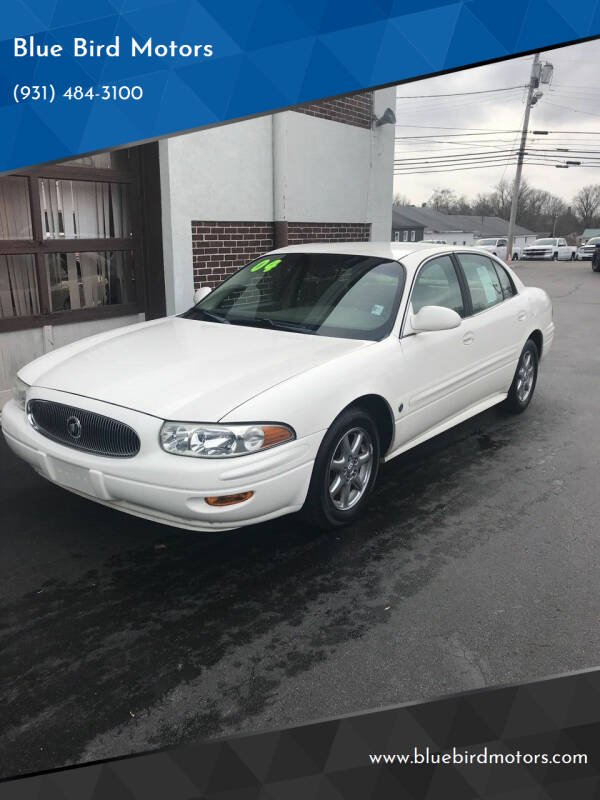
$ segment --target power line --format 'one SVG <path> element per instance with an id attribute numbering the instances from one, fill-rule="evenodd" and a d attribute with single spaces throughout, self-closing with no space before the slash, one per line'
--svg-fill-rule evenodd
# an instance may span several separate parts
<path id="1" fill-rule="evenodd" d="M 414 99 L 437 98 L 484 94 L 497 92 L 512 91 L 510 90 L 525 88 L 526 85 L 518 85 L 514 86 L 484 90 L 464 92 L 458 92 L 443 94 L 416 95 L 402 96 L 397 95 L 395 99 Z"/>
<path id="2" fill-rule="evenodd" d="M 580 113 L 596 117 L 600 117 L 600 113 L 589 112 L 579 109 L 575 108 L 554 103 L 546 99 L 545 104 L 571 111 L 576 113 Z"/>
<path id="3" fill-rule="evenodd" d="M 476 169 L 490 169 L 516 165 L 517 160 L 490 164 L 488 163 L 472 166 L 451 167 L 451 168 L 438 168 L 423 170 L 394 170 L 394 175 L 423 174 L 429 174 L 447 172 L 464 171 Z M 528 165 L 534 166 L 555 167 L 556 165 L 543 162 L 525 161 L 524 163 Z M 589 165 L 590 168 L 600 165 Z"/>
<path id="4" fill-rule="evenodd" d="M 414 125 L 410 124 L 406 125 L 400 123 L 396 123 L 395 127 L 425 129 L 452 130 L 471 131 L 493 133 L 514 133 L 518 129 L 501 129 L 479 128 L 468 128 L 457 126 L 443 126 L 421 125 Z M 466 134 L 447 134 L 448 136 L 459 135 L 477 135 L 475 134 L 464 133 Z M 406 138 L 414 138 L 412 137 L 403 137 Z"/>

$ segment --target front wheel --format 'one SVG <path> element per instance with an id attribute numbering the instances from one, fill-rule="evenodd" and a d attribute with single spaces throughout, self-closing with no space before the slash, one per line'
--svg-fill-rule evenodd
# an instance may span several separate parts
<path id="1" fill-rule="evenodd" d="M 337 528 L 351 523 L 359 516 L 371 492 L 377 476 L 380 454 L 380 445 L 378 431 L 370 415 L 357 406 L 341 413 L 328 430 L 321 444 L 316 458 L 306 501 L 302 513 L 309 523 L 323 529 Z"/>
<path id="2" fill-rule="evenodd" d="M 539 361 L 539 355 L 537 347 L 534 341 L 529 339 L 526 343 L 521 354 L 513 380 L 504 406 L 513 413 L 521 413 L 525 411 L 531 401 L 536 386 Z"/>
<path id="3" fill-rule="evenodd" d="M 576 255 L 577 254 L 573 253 L 571 255 L 571 260 L 574 261 L 576 260 Z"/>
<path id="4" fill-rule="evenodd" d="M 517 261 L 519 260 L 519 256 L 518 253 L 514 253 L 512 256 L 512 261 Z"/>
<path id="5" fill-rule="evenodd" d="M 600 271 L 600 259 L 596 259 L 592 261 L 592 269 L 595 273 Z"/>
<path id="6" fill-rule="evenodd" d="M 553 262 L 554 261 L 558 261 L 558 254 L 559 253 L 555 252 L 552 257 Z"/>

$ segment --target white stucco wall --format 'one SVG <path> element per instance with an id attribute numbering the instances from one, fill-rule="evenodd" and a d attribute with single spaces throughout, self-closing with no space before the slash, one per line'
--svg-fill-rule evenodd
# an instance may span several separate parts
<path id="1" fill-rule="evenodd" d="M 393 187 L 394 125 L 379 126 L 372 130 L 291 111 L 275 115 L 278 124 L 274 130 L 285 136 L 285 146 L 280 149 L 284 162 L 277 169 L 284 177 L 277 182 L 278 187 L 286 186 L 285 216 L 277 215 L 278 219 L 299 222 L 369 222 L 372 226 L 372 240 L 390 240 Z M 381 90 L 375 93 L 375 111 L 379 114 L 388 106 L 393 106 L 394 90 Z"/>

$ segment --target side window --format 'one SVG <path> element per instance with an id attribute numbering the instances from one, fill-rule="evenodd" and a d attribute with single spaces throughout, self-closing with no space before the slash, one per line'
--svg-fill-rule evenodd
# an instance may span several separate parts
<path id="1" fill-rule="evenodd" d="M 503 293 L 504 299 L 508 299 L 516 294 L 516 291 L 511 279 L 505 269 L 497 263 L 493 263 L 498 276 Z"/>
<path id="2" fill-rule="evenodd" d="M 564 239 L 560 239 L 558 243 L 559 246 L 566 246 L 566 240 Z"/>
<path id="3" fill-rule="evenodd" d="M 503 301 L 504 297 L 500 281 L 491 260 L 477 254 L 470 254 L 460 253 L 459 259 L 466 277 L 471 297 L 474 314 L 485 310 Z"/>
<path id="4" fill-rule="evenodd" d="M 411 298 L 413 312 L 417 313 L 423 306 L 434 305 L 446 307 L 456 311 L 462 318 L 464 314 L 464 306 L 459 281 L 452 261 L 449 256 L 445 255 L 435 258 L 425 264 L 420 271 L 414 285 Z"/>
<path id="5" fill-rule="evenodd" d="M 499 239 L 497 243 L 497 246 L 502 247 L 507 245 L 507 240 L 505 239 Z"/>

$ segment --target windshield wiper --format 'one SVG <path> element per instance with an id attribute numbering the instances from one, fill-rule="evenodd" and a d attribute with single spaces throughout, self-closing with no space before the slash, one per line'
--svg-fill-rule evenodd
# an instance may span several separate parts
<path id="1" fill-rule="evenodd" d="M 196 307 L 191 309 L 188 313 L 189 316 L 194 316 L 197 314 L 201 314 L 210 320 L 216 322 L 226 324 L 231 324 L 229 319 L 224 316 L 208 310 Z"/>
<path id="2" fill-rule="evenodd" d="M 245 325 L 259 327 L 266 327 L 278 330 L 286 330 L 294 332 L 299 332 L 309 334 L 314 334 L 314 331 L 302 325 L 276 320 L 266 317 L 255 317 L 251 318 L 241 317 L 229 319 L 228 321 L 232 324 Z"/>

